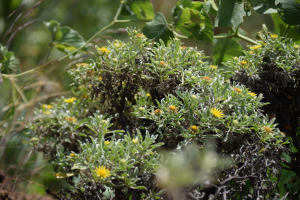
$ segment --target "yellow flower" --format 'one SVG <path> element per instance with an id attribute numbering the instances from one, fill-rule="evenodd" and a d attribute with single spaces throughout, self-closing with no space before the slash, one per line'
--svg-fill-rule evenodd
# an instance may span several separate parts
<path id="1" fill-rule="evenodd" d="M 254 45 L 256 46 L 251 46 L 250 49 L 255 50 L 259 49 L 262 45 Z"/>
<path id="2" fill-rule="evenodd" d="M 248 52 L 251 54 L 256 54 L 252 51 Z"/>
<path id="3" fill-rule="evenodd" d="M 233 120 L 232 123 L 236 125 L 240 123 L 236 120 Z"/>
<path id="4" fill-rule="evenodd" d="M 50 115 L 51 113 L 51 111 L 47 110 L 43 112 L 45 115 Z"/>
<path id="5" fill-rule="evenodd" d="M 294 45 L 293 47 L 296 49 L 300 48 L 299 47 L 299 45 Z"/>
<path id="6" fill-rule="evenodd" d="M 69 122 L 73 123 L 77 122 L 76 118 L 72 117 L 66 117 L 65 120 Z"/>
<path id="7" fill-rule="evenodd" d="M 191 76 L 191 77 L 192 80 L 196 80 L 198 78 L 194 76 Z"/>
<path id="8" fill-rule="evenodd" d="M 242 65 L 246 65 L 248 63 L 245 61 L 241 61 L 240 64 Z"/>
<path id="9" fill-rule="evenodd" d="M 274 129 L 267 126 L 263 126 L 263 131 L 268 132 L 266 133 L 272 134 L 273 131 L 271 130 Z"/>
<path id="10" fill-rule="evenodd" d="M 64 99 L 64 102 L 68 103 L 72 103 L 77 99 L 74 97 L 68 99 Z"/>
<path id="11" fill-rule="evenodd" d="M 177 107 L 176 107 L 172 105 L 168 107 L 168 110 L 172 112 L 176 112 L 177 111 Z"/>
<path id="12" fill-rule="evenodd" d="M 163 113 L 163 111 L 159 109 L 157 109 L 153 112 L 155 115 L 159 115 Z"/>
<path id="13" fill-rule="evenodd" d="M 118 48 L 121 47 L 125 46 L 124 45 L 121 41 L 118 40 L 114 42 L 113 45 Z"/>
<path id="14" fill-rule="evenodd" d="M 139 109 L 140 111 L 144 111 L 146 109 L 144 107 L 140 107 Z"/>
<path id="15" fill-rule="evenodd" d="M 110 141 L 105 141 L 104 144 L 106 145 L 110 144 Z"/>
<path id="16" fill-rule="evenodd" d="M 148 97 L 151 97 L 151 94 L 150 93 L 146 93 L 147 98 Z"/>
<path id="17" fill-rule="evenodd" d="M 125 162 L 126 164 L 126 160 L 125 159 L 121 159 L 120 162 L 124 164 Z"/>
<path id="18" fill-rule="evenodd" d="M 233 60 L 238 60 L 238 57 L 233 57 Z"/>
<path id="19" fill-rule="evenodd" d="M 202 78 L 204 79 L 203 80 L 207 81 L 211 81 L 211 78 L 210 78 L 206 76 Z"/>
<path id="20" fill-rule="evenodd" d="M 197 132 L 198 131 L 198 127 L 196 125 L 192 125 L 190 128 L 193 132 Z"/>
<path id="21" fill-rule="evenodd" d="M 279 36 L 276 34 L 271 34 L 271 38 L 274 39 L 275 39 Z"/>
<path id="22" fill-rule="evenodd" d="M 215 117 L 220 118 L 224 116 L 223 112 L 216 108 L 212 108 L 210 111 Z"/>
<path id="23" fill-rule="evenodd" d="M 243 93 L 241 92 L 243 91 L 239 88 L 235 88 L 234 86 L 233 90 L 239 94 Z"/>
<path id="24" fill-rule="evenodd" d="M 101 121 L 101 122 L 106 125 L 108 124 L 108 121 L 104 120 Z"/>
<path id="25" fill-rule="evenodd" d="M 246 93 L 254 97 L 258 95 L 257 94 L 250 92 L 252 93 Z"/>
<path id="26" fill-rule="evenodd" d="M 44 104 L 43 103 L 43 107 L 47 109 L 51 109 L 52 107 L 52 105 Z"/>
<path id="27" fill-rule="evenodd" d="M 138 140 L 136 139 L 132 139 L 132 143 L 137 144 L 138 142 Z"/>
<path id="28" fill-rule="evenodd" d="M 197 96 L 195 95 L 191 95 L 192 100 L 193 99 L 197 99 Z"/>
<path id="29" fill-rule="evenodd" d="M 79 63 L 75 65 L 78 67 L 83 66 L 85 67 L 89 65 L 86 63 Z"/>
<path id="30" fill-rule="evenodd" d="M 163 61 L 160 61 L 159 64 L 161 66 L 165 66 L 165 68 L 168 64 Z"/>
<path id="31" fill-rule="evenodd" d="M 217 65 L 210 65 L 210 68 L 215 69 L 219 68 L 218 67 Z"/>
<path id="32" fill-rule="evenodd" d="M 97 50 L 101 51 L 103 53 L 110 53 L 112 51 L 110 51 L 106 48 L 105 47 L 99 48 L 98 46 Z"/>
<path id="33" fill-rule="evenodd" d="M 135 37 L 146 38 L 146 36 L 141 33 L 139 33 L 135 35 Z"/>
<path id="34" fill-rule="evenodd" d="M 72 153 L 68 156 L 73 157 L 75 157 L 75 155 L 76 154 Z"/>
<path id="35" fill-rule="evenodd" d="M 93 170 L 96 172 L 97 176 L 101 178 L 102 180 L 102 178 L 106 178 L 110 176 L 110 172 L 109 169 L 105 168 L 107 167 L 101 166 L 97 168 L 95 169 L 97 170 Z"/>
<path id="36" fill-rule="evenodd" d="M 98 80 L 101 81 L 102 81 L 102 77 L 98 77 Z"/>

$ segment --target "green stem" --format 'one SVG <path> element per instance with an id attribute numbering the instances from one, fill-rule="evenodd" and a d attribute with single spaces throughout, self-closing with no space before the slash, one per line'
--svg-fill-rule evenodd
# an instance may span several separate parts
<path id="1" fill-rule="evenodd" d="M 28 102 L 26 97 L 22 90 L 20 89 L 18 85 L 12 77 L 11 81 L 14 88 L 15 87 L 18 92 L 21 96 L 24 102 L 27 103 Z"/>
<path id="2" fill-rule="evenodd" d="M 186 36 L 181 35 L 176 32 L 173 30 L 173 34 L 178 38 L 183 39 L 188 39 L 188 37 Z"/>
<path id="3" fill-rule="evenodd" d="M 237 37 L 246 41 L 252 44 L 256 45 L 260 44 L 255 41 L 247 37 L 242 35 L 238 32 L 237 33 L 236 37 Z"/>
<path id="4" fill-rule="evenodd" d="M 44 64 L 47 63 L 49 57 L 53 47 L 53 45 L 51 45 L 50 49 L 47 56 L 45 61 Z M 51 43 L 52 43 L 52 42 L 51 41 Z"/>
<path id="5" fill-rule="evenodd" d="M 113 20 L 116 21 L 119 16 L 124 4 L 122 1 L 119 7 Z"/>
<path id="6" fill-rule="evenodd" d="M 213 39 L 223 39 L 235 37 L 235 35 L 230 35 L 226 36 L 214 36 Z"/>
<path id="7" fill-rule="evenodd" d="M 286 37 L 291 26 L 292 25 L 288 25 L 283 34 L 283 37 L 286 38 Z"/>

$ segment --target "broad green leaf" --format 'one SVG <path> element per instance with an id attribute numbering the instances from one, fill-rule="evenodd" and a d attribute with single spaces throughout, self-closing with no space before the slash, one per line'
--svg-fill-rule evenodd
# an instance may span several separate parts
<path id="1" fill-rule="evenodd" d="M 277 6 L 275 5 L 275 1 L 273 0 L 263 0 L 265 1 L 259 0 L 253 0 L 252 2 L 252 6 L 255 11 L 260 14 L 266 14 L 273 13 L 277 13 Z"/>
<path id="2" fill-rule="evenodd" d="M 151 0 L 128 0 L 127 2 L 130 6 L 132 12 L 136 15 L 138 19 L 153 19 L 154 17 L 154 13 L 152 5 L 150 1 Z M 128 8 L 127 9 L 128 11 Z M 129 11 L 130 13 L 130 10 Z"/>
<path id="3" fill-rule="evenodd" d="M 61 36 L 60 25 L 61 24 L 55 21 L 51 20 L 50 22 L 44 22 L 44 24 L 48 33 L 49 33 L 51 38 L 51 42 L 56 40 L 56 38 L 60 38 Z"/>
<path id="4" fill-rule="evenodd" d="M 64 53 L 69 53 L 85 45 L 85 42 L 81 35 L 76 31 L 68 27 L 62 27 L 61 28 L 60 23 L 51 20 L 50 22 L 44 22 L 44 24 L 51 38 L 51 43 L 49 44 L 54 46 L 61 51 L 66 52 Z M 81 49 L 81 51 L 85 51 L 87 50 L 86 46 L 85 48 Z"/>
<path id="5" fill-rule="evenodd" d="M 20 72 L 20 66 L 18 61 L 13 52 L 7 51 L 7 49 L 3 46 L 0 45 L 0 72 L 4 69 L 10 69 L 15 72 Z"/>
<path id="6" fill-rule="evenodd" d="M 300 23 L 300 4 L 298 3 L 294 0 L 276 0 L 275 3 L 278 7 L 278 13 L 283 21 L 288 24 L 291 25 L 299 25 Z"/>
<path id="7" fill-rule="evenodd" d="M 271 14 L 272 17 L 274 22 L 274 29 L 275 27 L 274 33 L 277 33 L 282 36 L 283 35 L 285 31 L 288 26 L 289 25 L 284 22 L 283 22 L 279 15 L 276 13 Z M 288 38 L 292 38 L 294 43 L 299 44 L 300 42 L 300 36 L 297 32 L 297 26 L 291 26 L 288 32 L 287 36 Z"/>
<path id="8" fill-rule="evenodd" d="M 236 0 L 220 0 L 220 4 L 217 18 L 216 17 L 215 27 L 220 26 L 220 27 L 227 26 L 234 27 L 232 28 L 236 29 L 241 25 L 243 21 L 243 17 L 246 16 L 246 13 L 244 9 L 244 4 L 242 1 Z"/>
<path id="9" fill-rule="evenodd" d="M 2 66 L 3 66 L 12 70 L 15 72 L 20 72 L 20 68 L 19 63 L 13 52 L 8 51 L 5 55 L 6 59 L 2 64 Z"/>
<path id="10" fill-rule="evenodd" d="M 205 12 L 209 13 L 213 15 L 217 15 L 218 9 L 217 5 L 216 5 L 214 0 L 208 0 L 203 3 L 203 7 L 205 11 Z"/>
<path id="11" fill-rule="evenodd" d="M 234 56 L 240 56 L 244 55 L 242 51 L 243 50 L 241 46 L 236 40 L 235 38 L 228 38 L 224 39 L 214 39 L 214 44 L 215 44 L 213 52 L 214 64 L 219 65 L 220 65 L 223 63 L 221 62 L 225 62 L 230 59 Z"/>
<path id="12" fill-rule="evenodd" d="M 193 2 L 185 0 L 177 3 L 176 7 L 173 10 L 173 16 L 175 23 L 174 25 L 176 30 L 181 32 L 189 38 L 211 42 L 213 41 L 213 27 L 212 23 L 208 14 L 204 11 L 202 2 Z"/>
<path id="13" fill-rule="evenodd" d="M 162 39 L 165 43 L 171 38 L 169 37 L 173 38 L 174 36 L 172 31 L 168 29 L 168 25 L 166 20 L 163 14 L 159 12 L 157 12 L 153 20 L 150 22 L 146 23 L 142 30 L 145 36 L 147 36 L 147 38 L 153 39 L 154 37 L 155 41 L 159 41 L 159 39 Z"/>

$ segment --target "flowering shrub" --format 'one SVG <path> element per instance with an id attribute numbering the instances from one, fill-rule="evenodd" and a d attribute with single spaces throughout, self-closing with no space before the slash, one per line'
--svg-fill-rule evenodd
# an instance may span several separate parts
<path id="1" fill-rule="evenodd" d="M 274 123 L 275 118 L 271 119 L 259 109 L 268 104 L 262 102 L 263 95 L 252 91 L 236 81 L 230 82 L 223 70 L 202 60 L 206 56 L 193 48 L 185 48 L 177 38 L 166 44 L 162 41 L 158 43 L 148 39 L 137 31 L 128 29 L 129 37 L 131 42 L 127 43 L 118 40 L 108 41 L 108 47 L 97 48 L 93 54 L 94 59 L 88 63 L 77 64 L 69 73 L 73 79 L 72 90 L 77 97 L 59 99 L 50 105 L 43 105 L 41 109 L 36 111 L 39 120 L 29 125 L 35 136 L 31 142 L 35 149 L 42 152 L 50 159 L 55 170 L 57 178 L 64 178 L 76 188 L 82 191 L 89 191 L 94 187 L 97 194 L 104 198 L 111 198 L 104 194 L 107 187 L 118 199 L 130 195 L 137 195 L 141 198 L 148 196 L 162 198 L 165 191 L 158 188 L 157 183 L 162 188 L 169 188 L 168 185 L 153 181 L 154 174 L 168 159 L 162 155 L 162 149 L 184 149 L 191 144 L 197 146 L 198 150 L 208 148 L 212 140 L 216 141 L 217 152 L 222 152 L 224 157 L 237 154 L 242 146 L 253 143 L 257 144 L 256 150 L 272 148 L 281 148 L 288 143 Z M 218 168 L 237 168 L 238 162 L 228 161 L 226 166 L 219 167 L 209 166 L 217 170 L 204 171 L 207 177 L 220 176 Z M 229 62 L 233 66 L 251 66 L 254 61 L 242 57 Z M 260 51 L 260 47 L 256 46 L 252 51 Z M 231 174 L 224 172 L 222 176 L 225 178 Z M 241 59 L 247 64 L 239 64 Z M 268 166 L 263 169 L 268 171 Z M 214 160 L 219 159 L 215 155 Z M 78 177 L 76 183 L 74 177 Z"/>

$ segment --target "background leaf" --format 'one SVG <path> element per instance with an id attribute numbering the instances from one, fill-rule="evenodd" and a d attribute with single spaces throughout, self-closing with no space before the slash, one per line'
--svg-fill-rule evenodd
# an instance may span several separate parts
<path id="1" fill-rule="evenodd" d="M 239 44 L 235 38 L 228 38 L 224 39 L 214 39 L 214 43 L 215 45 L 213 50 L 213 54 L 214 64 L 218 65 L 222 65 L 222 62 L 225 62 L 230 59 L 234 56 L 240 56 L 244 55 L 242 51 L 243 50 L 241 45 Z"/>
<path id="2" fill-rule="evenodd" d="M 54 46 L 61 51 L 67 53 L 69 53 L 79 48 L 85 44 L 85 42 L 81 35 L 76 31 L 68 27 L 62 27 L 61 28 L 60 23 L 51 20 L 50 22 L 44 22 L 44 24 L 51 38 L 51 41 L 50 46 L 52 45 Z M 86 46 L 85 48 L 81 49 L 81 51 L 87 51 L 87 50 Z"/>
<path id="3" fill-rule="evenodd" d="M 216 19 L 215 26 L 215 27 L 219 26 L 223 27 L 224 26 L 229 26 L 234 28 L 235 29 L 240 26 L 243 21 L 243 17 L 247 14 L 246 13 L 244 9 L 244 3 L 237 0 L 220 0 L 220 3 L 218 15 Z"/>
<path id="4" fill-rule="evenodd" d="M 205 11 L 205 12 L 209 13 L 213 15 L 217 15 L 218 9 L 217 5 L 215 4 L 214 0 L 210 0 L 203 2 L 203 7 Z"/>
<path id="5" fill-rule="evenodd" d="M 150 22 L 146 23 L 142 30 L 145 36 L 147 36 L 147 38 L 153 39 L 154 37 L 155 41 L 159 41 L 159 39 L 161 39 L 165 42 L 167 42 L 169 39 L 174 37 L 173 32 L 168 29 L 168 25 L 166 20 L 163 14 L 159 12 L 157 12 L 153 20 Z"/>
<path id="6" fill-rule="evenodd" d="M 127 2 L 130 7 L 131 11 L 135 14 L 138 19 L 152 19 L 154 18 L 154 14 L 153 7 L 150 1 L 151 0 L 132 0 Z M 127 9 L 128 11 L 128 6 Z"/>
<path id="7" fill-rule="evenodd" d="M 266 1 L 258 0 L 253 0 L 252 2 L 252 6 L 255 11 L 260 14 L 266 14 L 273 13 L 277 13 L 277 5 L 275 5 L 275 1 L 273 0 L 264 0 Z"/>
<path id="8" fill-rule="evenodd" d="M 294 0 L 276 0 L 275 3 L 278 7 L 278 12 L 282 20 L 286 23 L 290 25 L 299 25 L 300 23 L 300 4 L 299 4 Z"/>
<path id="9" fill-rule="evenodd" d="M 276 13 L 271 14 L 272 17 L 274 22 L 274 28 L 275 28 L 274 32 L 280 34 L 281 36 L 283 35 L 285 31 L 288 26 L 285 22 L 283 22 L 279 15 Z M 294 43 L 297 44 L 299 44 L 300 42 L 300 36 L 297 32 L 297 26 L 291 26 L 288 32 L 287 36 L 288 38 L 292 38 Z"/>
<path id="10" fill-rule="evenodd" d="M 173 10 L 173 16 L 175 23 L 174 25 L 176 30 L 181 32 L 189 38 L 194 39 L 211 42 L 213 41 L 213 26 L 209 16 L 204 10 L 203 4 L 202 2 L 180 1 Z"/>
<path id="11" fill-rule="evenodd" d="M 18 61 L 13 52 L 7 51 L 7 49 L 3 46 L 0 45 L 0 72 L 5 69 L 10 69 L 15 73 L 21 72 L 20 71 L 20 66 Z"/>

